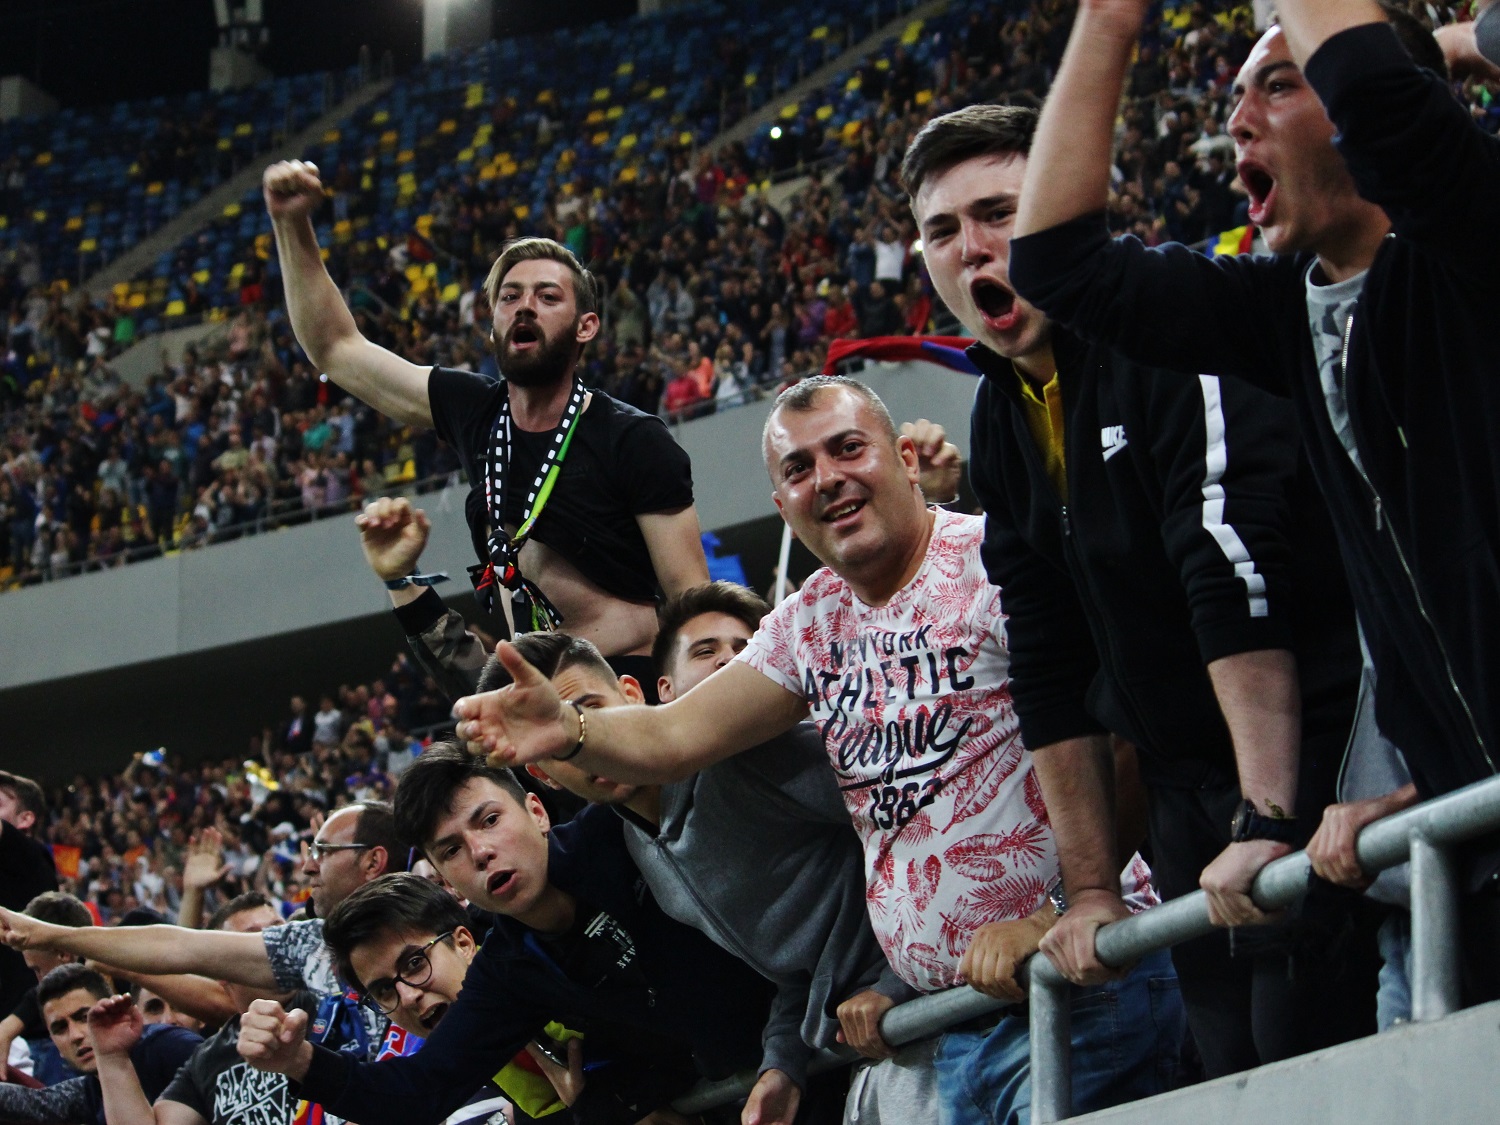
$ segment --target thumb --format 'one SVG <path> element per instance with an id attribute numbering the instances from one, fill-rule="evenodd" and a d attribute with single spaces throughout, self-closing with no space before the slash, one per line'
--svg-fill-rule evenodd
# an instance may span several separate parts
<path id="1" fill-rule="evenodd" d="M 287 1013 L 278 1037 L 281 1042 L 287 1044 L 294 1044 L 304 1037 L 308 1022 L 308 1013 L 300 1008 Z"/>
<path id="2" fill-rule="evenodd" d="M 429 518 L 423 510 L 419 509 L 414 509 L 412 514 L 414 523 L 424 534 L 430 531 L 431 527 L 431 523 Z"/>
<path id="3" fill-rule="evenodd" d="M 547 682 L 540 672 L 523 657 L 513 644 L 507 641 L 501 641 L 496 648 L 496 655 L 502 665 L 511 676 L 514 684 L 517 688 L 538 686 Z"/>

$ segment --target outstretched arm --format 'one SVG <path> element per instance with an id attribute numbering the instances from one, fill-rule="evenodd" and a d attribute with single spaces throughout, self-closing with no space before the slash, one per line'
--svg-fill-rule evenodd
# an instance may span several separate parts
<path id="1" fill-rule="evenodd" d="M 74 928 L 50 924 L 0 908 L 0 938 L 14 949 L 38 948 L 70 953 L 117 967 L 129 973 L 190 973 L 268 990 L 278 989 L 261 935 L 192 930 L 170 925 L 107 928 L 95 927 Z"/>
<path id="2" fill-rule="evenodd" d="M 1033 141 L 1015 223 L 1016 237 L 1047 229 L 1106 207 L 1114 137 L 1114 124 L 1130 60 L 1149 4 L 1148 0 L 1083 0 L 1057 76 L 1043 109 Z"/>
<path id="3" fill-rule="evenodd" d="M 427 388 L 429 372 L 364 339 L 324 264 L 311 217 L 325 195 L 316 166 L 303 161 L 285 161 L 268 167 L 263 178 L 263 194 L 273 225 L 284 282 L 286 303 L 296 337 L 312 362 L 338 385 L 386 415 L 406 425 L 433 426 Z"/>
<path id="4" fill-rule="evenodd" d="M 803 700 L 743 663 L 732 663 L 670 704 L 656 707 L 636 706 L 587 711 L 586 717 L 563 703 L 553 686 L 508 643 L 502 642 L 495 651 L 514 680 L 506 689 L 460 699 L 454 708 L 457 738 L 480 746 L 500 764 L 520 764 L 568 754 L 583 739 L 573 762 L 586 771 L 627 783 L 663 783 L 685 778 L 712 763 L 760 743 L 790 728 L 808 714 Z"/>

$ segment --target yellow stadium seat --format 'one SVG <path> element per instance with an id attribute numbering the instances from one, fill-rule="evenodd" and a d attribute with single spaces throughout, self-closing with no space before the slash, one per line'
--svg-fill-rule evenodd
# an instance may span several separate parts
<path id="1" fill-rule="evenodd" d="M 624 111 L 622 106 L 616 105 L 610 107 L 606 113 L 606 119 L 610 121 L 615 121 L 620 119 L 623 115 Z"/>
<path id="2" fill-rule="evenodd" d="M 222 214 L 224 217 L 231 218 L 239 216 L 242 210 L 240 202 L 232 202 L 224 207 Z"/>
<path id="3" fill-rule="evenodd" d="M 372 125 L 382 125 L 388 123 L 390 119 L 390 115 L 388 111 L 384 110 L 380 110 L 373 114 L 370 120 Z"/>
<path id="4" fill-rule="evenodd" d="M 53 161 L 53 154 L 50 152 L 42 152 L 37 155 L 34 163 L 38 166 L 49 166 Z"/>
<path id="5" fill-rule="evenodd" d="M 82 217 L 74 215 L 68 218 L 64 225 L 64 230 L 70 233 L 75 232 L 81 229 L 83 224 Z"/>
<path id="6" fill-rule="evenodd" d="M 808 37 L 813 40 L 823 40 L 827 38 L 829 29 L 826 25 L 815 27 Z"/>
<path id="7" fill-rule="evenodd" d="M 241 137 L 252 136 L 254 131 L 252 123 L 242 123 L 237 125 L 234 131 L 235 135 Z"/>
<path id="8" fill-rule="evenodd" d="M 79 249 L 80 253 L 90 253 L 96 251 L 98 247 L 97 241 L 92 238 L 83 239 L 79 244 Z"/>
<path id="9" fill-rule="evenodd" d="M 666 96 L 667 90 L 665 86 L 654 86 L 650 92 L 649 97 L 653 100 L 660 100 Z"/>
<path id="10" fill-rule="evenodd" d="M 341 132 L 337 129 L 330 129 L 325 132 L 323 136 L 323 143 L 328 144 L 337 143 L 341 138 Z"/>
<path id="11" fill-rule="evenodd" d="M 211 276 L 210 271 L 206 269 L 195 271 L 192 275 L 193 280 L 200 285 L 204 285 L 208 283 Z"/>
<path id="12" fill-rule="evenodd" d="M 457 122 L 452 119 L 446 119 L 439 124 L 438 133 L 441 135 L 447 135 L 456 132 Z"/>
<path id="13" fill-rule="evenodd" d="M 627 77 L 633 74 L 634 70 L 634 63 L 628 61 L 620 64 L 617 68 L 615 74 L 620 77 Z"/>
<path id="14" fill-rule="evenodd" d="M 923 28 L 923 21 L 919 19 L 909 22 L 902 34 L 900 41 L 902 45 L 909 47 L 915 46 L 918 42 Z"/>
<path id="15" fill-rule="evenodd" d="M 800 111 L 800 106 L 796 103 L 792 103 L 783 107 L 780 114 L 781 118 L 787 120 L 795 119 Z"/>

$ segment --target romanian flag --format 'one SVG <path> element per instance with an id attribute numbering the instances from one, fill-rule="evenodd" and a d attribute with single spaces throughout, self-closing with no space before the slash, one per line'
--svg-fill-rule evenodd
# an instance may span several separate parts
<path id="1" fill-rule="evenodd" d="M 837 339 L 830 344 L 823 370 L 823 374 L 835 374 L 841 361 L 858 358 L 889 362 L 920 361 L 933 363 L 967 374 L 979 374 L 977 367 L 970 361 L 964 351 L 976 341 L 962 337 L 922 336 L 893 336 L 853 340 Z"/>

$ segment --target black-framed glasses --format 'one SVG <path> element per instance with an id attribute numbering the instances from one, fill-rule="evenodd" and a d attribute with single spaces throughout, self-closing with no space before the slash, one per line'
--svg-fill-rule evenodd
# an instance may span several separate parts
<path id="1" fill-rule="evenodd" d="M 424 988 L 432 978 L 432 967 L 429 952 L 436 944 L 453 937 L 453 930 L 433 938 L 419 949 L 410 952 L 402 957 L 395 975 L 370 982 L 360 996 L 361 1002 L 385 1015 L 393 1014 L 400 1002 L 398 984 L 403 983 L 415 989 Z"/>
<path id="2" fill-rule="evenodd" d="M 337 844 L 331 844 L 315 841 L 308 845 L 308 854 L 316 861 L 320 863 L 324 861 L 330 853 L 345 850 L 368 850 L 376 845 L 355 843 Z"/>

